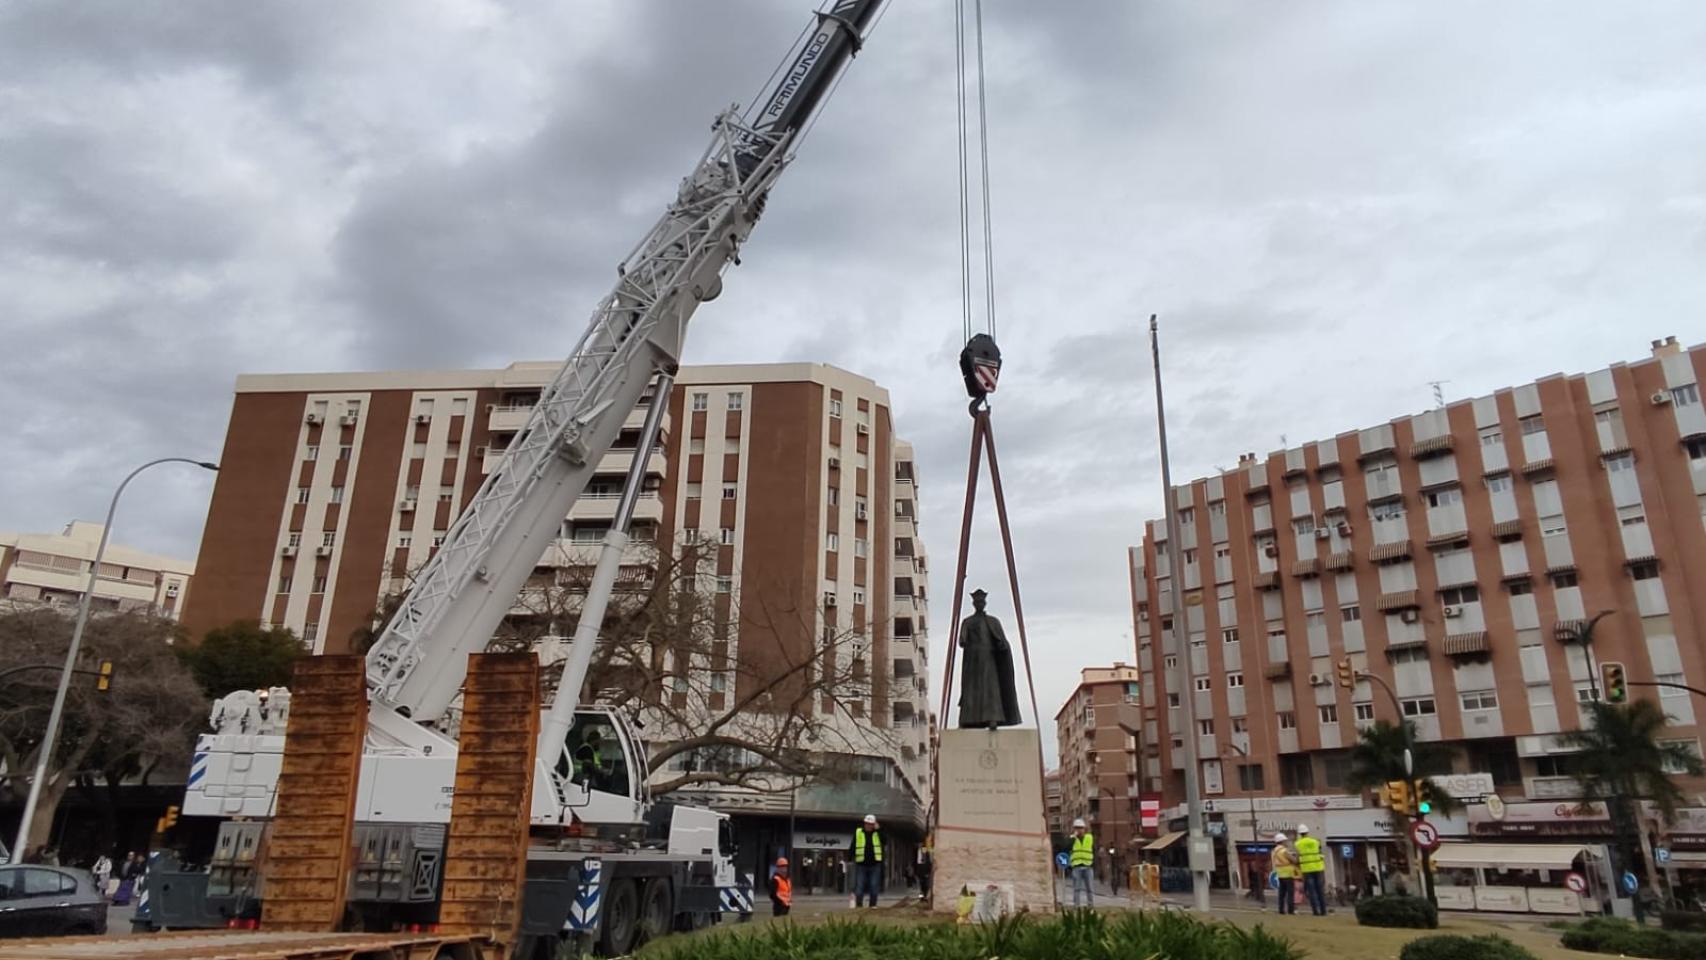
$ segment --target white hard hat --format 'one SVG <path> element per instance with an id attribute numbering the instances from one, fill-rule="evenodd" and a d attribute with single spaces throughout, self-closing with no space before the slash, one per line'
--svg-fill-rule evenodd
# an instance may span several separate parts
<path id="1" fill-rule="evenodd" d="M 1282 832 L 1276 832 L 1273 839 L 1277 842 L 1283 842 L 1287 840 L 1286 835 Z"/>
<path id="2" fill-rule="evenodd" d="M 871 814 L 867 814 L 864 818 L 864 823 L 870 824 L 874 824 L 878 821 L 875 816 Z"/>
<path id="3" fill-rule="evenodd" d="M 1073 828 L 1084 828 L 1087 826 L 1085 820 L 1081 818 L 1075 818 L 1072 824 Z"/>
<path id="4" fill-rule="evenodd" d="M 1299 824 L 1297 831 L 1299 835 L 1306 835 L 1310 833 L 1310 827 L 1306 824 Z"/>

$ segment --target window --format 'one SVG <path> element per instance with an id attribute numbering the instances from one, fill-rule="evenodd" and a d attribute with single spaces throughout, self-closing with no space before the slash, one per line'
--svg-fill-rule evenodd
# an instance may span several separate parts
<path id="1" fill-rule="evenodd" d="M 1698 739 L 1669 739 L 1658 741 L 1658 745 L 1668 753 L 1662 754 L 1662 768 L 1665 773 L 1672 775 L 1682 775 L 1687 773 L 1687 769 L 1679 762 L 1674 762 L 1669 754 L 1679 748 L 1691 755 L 1697 760 L 1702 756 Z"/>
<path id="2" fill-rule="evenodd" d="M 863 589 L 855 588 L 852 594 L 853 602 L 856 606 L 865 603 L 865 593 Z"/>
<path id="3" fill-rule="evenodd" d="M 1533 592 L 1533 585 L 1531 580 L 1527 579 L 1510 580 L 1506 585 L 1506 591 L 1511 596 L 1531 595 Z"/>
<path id="4" fill-rule="evenodd" d="M 312 593 L 324 593 L 327 585 L 327 577 L 322 575 L 314 577 L 312 587 Z"/>
<path id="5" fill-rule="evenodd" d="M 1164 658 L 1164 669 L 1170 670 L 1178 668 L 1178 659 L 1177 655 L 1166 655 Z"/>
<path id="6" fill-rule="evenodd" d="M 1212 679 L 1206 676 L 1195 678 L 1195 689 L 1199 692 L 1207 692 L 1212 690 Z"/>
<path id="7" fill-rule="evenodd" d="M 1371 518 L 1377 522 L 1395 520 L 1401 520 L 1405 514 L 1404 507 L 1402 501 L 1388 501 L 1371 505 L 1370 510 Z"/>
<path id="8" fill-rule="evenodd" d="M 1578 586 L 1578 580 L 1577 573 L 1573 570 L 1565 570 L 1552 573 L 1549 578 L 1554 589 L 1560 589 Z"/>
<path id="9" fill-rule="evenodd" d="M 1543 777 L 1554 777 L 1573 776 L 1577 769 L 1577 756 L 1567 754 L 1555 756 L 1541 756 L 1535 758 L 1536 770 L 1536 775 Z"/>
<path id="10" fill-rule="evenodd" d="M 1575 695 L 1579 704 L 1584 704 L 1600 701 L 1600 693 L 1596 684 L 1590 685 L 1589 681 L 1582 681 L 1575 684 Z"/>
<path id="11" fill-rule="evenodd" d="M 734 484 L 724 484 L 722 490 L 723 500 L 733 500 L 738 498 L 738 486 Z"/>
<path id="12" fill-rule="evenodd" d="M 1169 692 L 1167 695 L 1167 701 L 1170 709 L 1174 709 L 1180 707 L 1180 694 L 1176 692 Z"/>
<path id="13" fill-rule="evenodd" d="M 1238 689 L 1244 687 L 1244 678 L 1241 672 L 1231 672 L 1225 675 L 1228 689 Z"/>
<path id="14" fill-rule="evenodd" d="M 1430 507 L 1443 507 L 1457 504 L 1462 502 L 1461 490 L 1456 487 L 1449 487 L 1428 492 L 1425 496 Z"/>
<path id="15" fill-rule="evenodd" d="M 400 549 L 405 549 L 412 546 L 412 534 L 405 533 L 399 535 L 396 546 Z"/>
<path id="16" fill-rule="evenodd" d="M 417 441 L 412 444 L 411 451 L 411 457 L 414 459 L 425 459 L 427 452 L 427 444 L 423 441 Z"/>
<path id="17" fill-rule="evenodd" d="M 735 543 L 735 532 L 734 528 L 724 527 L 720 529 L 720 542 L 725 545 L 731 545 Z"/>
<path id="18" fill-rule="evenodd" d="M 446 532 L 442 531 L 435 531 L 431 539 L 431 547 L 436 548 L 442 546 L 446 538 Z M 578 537 L 575 539 L 579 540 L 582 539 Z"/>
<path id="19" fill-rule="evenodd" d="M 1565 534 L 1567 530 L 1563 515 L 1559 514 L 1540 518 L 1539 522 L 1541 535 L 1547 537 Z"/>
<path id="20" fill-rule="evenodd" d="M 1478 587 L 1473 584 L 1439 590 L 1440 603 L 1450 606 L 1472 603 L 1480 601 Z"/>
<path id="21" fill-rule="evenodd" d="M 318 622 L 309 621 L 304 624 L 303 639 L 306 642 L 312 642 L 317 639 L 319 626 Z"/>
<path id="22" fill-rule="evenodd" d="M 444 503 L 451 503 L 454 499 L 455 493 L 454 486 L 450 485 L 441 485 L 438 495 L 439 502 Z"/>
<path id="23" fill-rule="evenodd" d="M 1437 714 L 1436 704 L 1432 697 L 1409 698 L 1401 701 L 1402 713 L 1406 717 L 1433 716 Z"/>
<path id="24" fill-rule="evenodd" d="M 1656 579 L 1659 574 L 1657 562 L 1649 560 L 1631 564 L 1629 568 L 1631 576 L 1635 581 Z"/>
<path id="25" fill-rule="evenodd" d="M 1319 723 L 1324 724 L 1338 724 L 1338 719 L 1337 706 L 1334 704 L 1324 704 L 1318 706 Z"/>
<path id="26" fill-rule="evenodd" d="M 711 693 L 722 693 L 726 691 L 727 679 L 725 674 L 718 672 L 711 674 Z"/>
<path id="27" fill-rule="evenodd" d="M 1496 710 L 1498 706 L 1496 692 L 1492 690 L 1463 692 L 1460 696 L 1462 710 L 1466 711 L 1487 710 Z"/>
<path id="28" fill-rule="evenodd" d="M 1240 791 L 1248 792 L 1261 790 L 1265 788 L 1264 779 L 1264 766 L 1260 764 L 1238 764 Z"/>
<path id="29" fill-rule="evenodd" d="M 1502 443 L 1502 434 L 1498 427 L 1491 427 L 1489 428 L 1483 428 L 1480 432 L 1480 441 L 1483 446 L 1494 446 Z"/>
<path id="30" fill-rule="evenodd" d="M 1202 652 L 1206 651 L 1206 639 L 1201 637 L 1197 637 L 1190 640 L 1191 647 L 1193 648 L 1193 652 Z"/>
<path id="31" fill-rule="evenodd" d="M 1671 389 L 1670 392 L 1673 404 L 1680 407 L 1694 405 L 1700 403 L 1700 396 L 1697 383 L 1690 383 Z"/>
<path id="32" fill-rule="evenodd" d="M 1295 713 L 1291 711 L 1281 711 L 1277 713 L 1278 728 L 1281 730 L 1295 730 L 1297 727 Z"/>
<path id="33" fill-rule="evenodd" d="M 726 576 L 719 576 L 716 580 L 716 592 L 720 594 L 727 594 L 732 592 L 732 577 Z"/>
<path id="34" fill-rule="evenodd" d="M 1178 510 L 1177 514 L 1178 522 L 1181 526 L 1185 526 L 1194 522 L 1194 510 L 1191 508 L 1183 508 Z"/>
<path id="35" fill-rule="evenodd" d="M 336 535 L 335 531 L 323 531 L 321 547 L 330 548 L 335 546 Z"/>
<path id="36" fill-rule="evenodd" d="M 1606 470 L 1611 474 L 1632 470 L 1634 466 L 1634 455 L 1628 452 L 1607 458 L 1604 462 Z"/>
<path id="37" fill-rule="evenodd" d="M 1198 562 L 1198 550 L 1195 548 L 1187 548 L 1182 551 L 1182 562 L 1186 564 L 1194 564 Z"/>
<path id="38" fill-rule="evenodd" d="M 839 492 L 837 487 L 831 486 L 827 492 L 827 502 L 829 506 L 834 507 L 839 506 Z"/>
<path id="39" fill-rule="evenodd" d="M 1222 518 L 1226 515 L 1226 506 L 1225 501 L 1212 501 L 1208 506 L 1209 513 L 1211 517 Z"/>
<path id="40" fill-rule="evenodd" d="M 1669 687 L 1662 686 L 1658 688 L 1659 695 L 1663 698 L 1689 697 L 1689 691 L 1680 688 L 1686 683 L 1685 676 L 1681 673 L 1656 674 L 1655 679 L 1658 683 L 1674 685 Z"/>
<path id="41" fill-rule="evenodd" d="M 1234 717 L 1231 722 L 1232 734 L 1248 734 L 1248 719 L 1244 717 Z"/>
<path id="42" fill-rule="evenodd" d="M 1360 607 L 1357 605 L 1348 605 L 1341 608 L 1341 613 L 1342 621 L 1347 623 L 1360 621 Z"/>
<path id="43" fill-rule="evenodd" d="M 741 411 L 744 407 L 744 393 L 740 392 L 732 392 L 727 395 L 727 409 L 730 411 Z"/>
<path id="44" fill-rule="evenodd" d="M 700 392 L 692 393 L 691 400 L 691 411 L 707 411 L 709 400 L 708 393 Z"/>
<path id="45" fill-rule="evenodd" d="M 1197 727 L 1199 735 L 1206 736 L 1213 736 L 1215 731 L 1213 719 L 1203 719 L 1197 721 Z"/>
<path id="46" fill-rule="evenodd" d="M 306 445 L 303 459 L 307 461 L 317 461 L 319 449 L 318 445 Z"/>
<path id="47" fill-rule="evenodd" d="M 1532 435 L 1545 432 L 1545 425 L 1543 419 L 1539 414 L 1531 416 L 1520 418 L 1519 422 L 1519 426 L 1523 435 Z"/>
<path id="48" fill-rule="evenodd" d="M 826 533 L 825 544 L 825 549 L 829 552 L 837 552 L 839 549 L 839 537 L 837 533 Z"/>
<path id="49" fill-rule="evenodd" d="M 301 542 L 301 534 L 298 532 L 293 532 L 288 535 L 287 542 L 289 547 L 295 548 L 300 546 Z"/>
<path id="50" fill-rule="evenodd" d="M 1359 722 L 1372 722 L 1375 718 L 1375 714 L 1374 705 L 1369 702 L 1358 702 L 1353 704 L 1353 711 L 1354 719 Z"/>
<path id="51" fill-rule="evenodd" d="M 310 488 L 306 487 L 297 487 L 296 504 L 308 504 L 310 496 Z"/>
<path id="52" fill-rule="evenodd" d="M 1315 525 L 1313 517 L 1301 517 L 1293 520 L 1293 528 L 1295 533 L 1299 535 L 1306 535 L 1311 533 L 1315 530 Z"/>
<path id="53" fill-rule="evenodd" d="M 1417 646 L 1388 650 L 1388 659 L 1394 665 L 1413 663 L 1423 663 L 1428 659 L 1425 647 Z"/>
<path id="54" fill-rule="evenodd" d="M 351 458 L 352 452 L 352 445 L 344 444 L 338 447 L 338 459 L 347 461 Z"/>
<path id="55" fill-rule="evenodd" d="M 333 486 L 330 490 L 330 503 L 335 504 L 341 504 L 344 499 L 344 494 L 345 488 L 342 486 Z"/>
<path id="56" fill-rule="evenodd" d="M 1237 628 L 1228 628 L 1222 630 L 1222 635 L 1223 643 L 1230 644 L 1236 644 L 1240 641 Z"/>
<path id="57" fill-rule="evenodd" d="M 1686 451 L 1691 461 L 1700 461 L 1706 458 L 1706 438 L 1690 438 L 1684 442 Z"/>
<path id="58" fill-rule="evenodd" d="M 287 593 L 291 590 L 292 580 L 289 575 L 280 575 L 278 583 L 277 592 L 282 593 Z"/>
<path id="59" fill-rule="evenodd" d="M 1513 487 L 1512 479 L 1509 474 L 1498 474 L 1485 478 L 1486 487 L 1490 494 L 1497 494 L 1511 491 Z"/>
<path id="60" fill-rule="evenodd" d="M 868 540 L 861 538 L 854 539 L 854 555 L 857 557 L 865 557 L 868 553 Z"/>

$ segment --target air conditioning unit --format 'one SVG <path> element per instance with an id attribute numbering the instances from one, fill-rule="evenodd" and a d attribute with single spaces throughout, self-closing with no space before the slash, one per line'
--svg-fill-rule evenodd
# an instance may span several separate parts
<path id="1" fill-rule="evenodd" d="M 1337 526 L 1337 530 L 1341 537 L 1350 537 L 1353 532 L 1353 527 L 1347 522 L 1340 522 Z"/>
<path id="2" fill-rule="evenodd" d="M 352 426 L 356 425 L 358 417 L 354 414 L 345 414 L 339 419 L 342 426 Z"/>
<path id="3" fill-rule="evenodd" d="M 180 588 L 176 583 L 167 585 L 165 592 L 165 597 L 172 598 L 178 597 Z"/>
<path id="4" fill-rule="evenodd" d="M 431 420 L 431 414 L 417 414 L 414 418 L 414 422 L 417 424 L 428 424 Z"/>
<path id="5" fill-rule="evenodd" d="M 861 422 L 856 425 L 857 434 L 864 435 L 869 433 L 869 425 Z"/>
<path id="6" fill-rule="evenodd" d="M 1270 545 L 1265 548 L 1265 556 L 1272 558 L 1277 558 L 1279 555 L 1279 551 L 1277 545 Z"/>
<path id="7" fill-rule="evenodd" d="M 1413 609 L 1407 609 L 1400 612 L 1400 621 L 1406 624 L 1413 624 L 1417 622 L 1419 618 L 1418 612 Z"/>
<path id="8" fill-rule="evenodd" d="M 1316 538 L 1320 540 L 1326 540 L 1330 538 L 1331 534 L 1331 530 L 1325 526 L 1316 528 L 1315 533 Z"/>
<path id="9" fill-rule="evenodd" d="M 833 607 L 837 606 L 837 594 L 831 590 L 824 593 L 824 598 L 823 602 L 825 607 Z"/>
<path id="10" fill-rule="evenodd" d="M 867 504 L 861 503 L 856 505 L 855 515 L 857 520 L 867 520 Z"/>
<path id="11" fill-rule="evenodd" d="M 1443 616 L 1447 618 L 1458 618 L 1462 616 L 1463 610 L 1461 606 L 1447 605 L 1443 607 Z"/>
<path id="12" fill-rule="evenodd" d="M 828 469 L 832 470 L 836 470 L 840 469 L 840 458 L 836 457 L 830 457 L 828 460 Z"/>
<path id="13" fill-rule="evenodd" d="M 318 413 L 309 413 L 305 419 L 306 423 L 310 425 L 317 425 L 321 423 L 323 418 Z"/>
<path id="14" fill-rule="evenodd" d="M 1330 685 L 1332 681 L 1328 675 L 1319 673 L 1310 673 L 1308 676 L 1309 685 L 1313 687 L 1325 686 Z"/>
<path id="15" fill-rule="evenodd" d="M 333 552 L 333 548 L 329 546 L 323 546 L 316 548 L 316 556 L 321 557 L 330 557 Z"/>
<path id="16" fill-rule="evenodd" d="M 291 545 L 285 545 L 281 551 L 281 555 L 285 557 L 294 557 L 297 553 L 298 547 Z"/>
<path id="17" fill-rule="evenodd" d="M 1651 394 L 1650 399 L 1651 404 L 1655 406 L 1661 406 L 1671 403 L 1671 396 L 1668 391 L 1659 391 Z"/>
<path id="18" fill-rule="evenodd" d="M 411 512 L 417 509 L 417 500 L 413 498 L 403 498 L 399 504 L 399 510 L 403 512 Z"/>

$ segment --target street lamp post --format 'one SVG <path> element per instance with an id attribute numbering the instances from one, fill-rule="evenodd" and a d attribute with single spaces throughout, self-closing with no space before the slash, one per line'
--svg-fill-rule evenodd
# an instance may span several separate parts
<path id="1" fill-rule="evenodd" d="M 30 825 L 36 811 L 55 747 L 70 683 L 81 644 L 102 562 L 120 497 L 132 479 L 148 468 L 165 463 L 188 463 L 212 471 L 220 469 L 217 464 L 185 458 L 170 457 L 153 460 L 137 467 L 120 482 L 111 499 L 102 532 L 79 605 L 77 617 L 53 703 L 16 837 L 13 856 L 21 860 L 26 850 Z"/>

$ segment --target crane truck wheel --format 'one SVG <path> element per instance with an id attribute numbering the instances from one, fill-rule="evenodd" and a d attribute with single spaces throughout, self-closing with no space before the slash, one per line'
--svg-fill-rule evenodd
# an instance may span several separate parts
<path id="1" fill-rule="evenodd" d="M 660 877 L 648 881 L 641 896 L 641 907 L 639 915 L 638 944 L 644 944 L 669 933 L 673 928 L 673 899 L 669 879 Z"/>
<path id="2" fill-rule="evenodd" d="M 619 957 L 629 953 L 634 941 L 639 917 L 638 894 L 633 879 L 623 879 L 615 882 L 607 895 L 603 908 L 599 942 L 602 953 L 608 957 Z"/>

